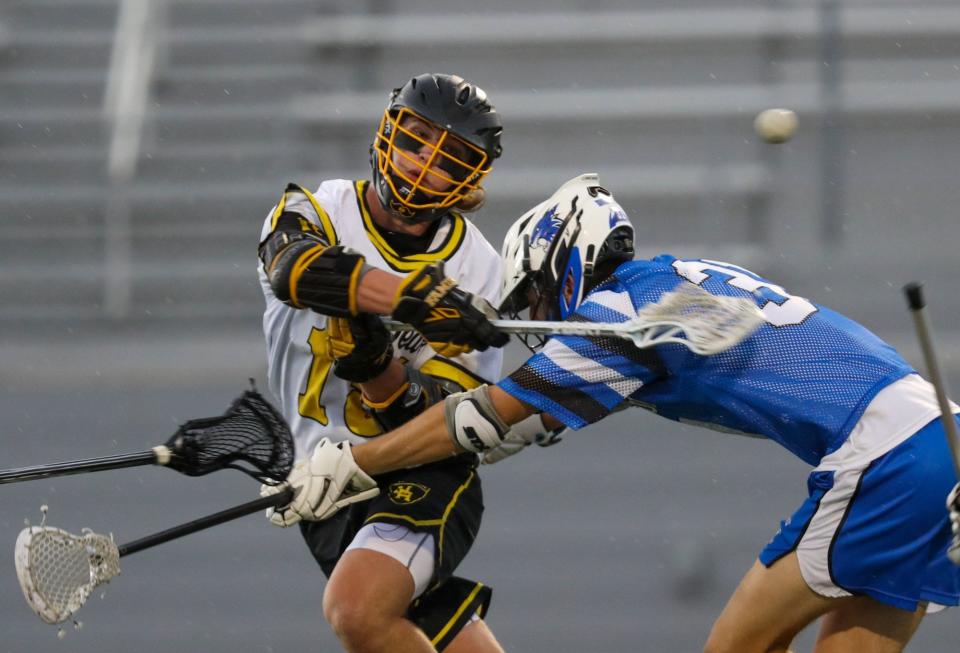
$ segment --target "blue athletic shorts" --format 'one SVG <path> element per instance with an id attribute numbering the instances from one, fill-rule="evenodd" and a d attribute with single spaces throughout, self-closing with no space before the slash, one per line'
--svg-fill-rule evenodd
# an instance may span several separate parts
<path id="1" fill-rule="evenodd" d="M 952 536 L 945 500 L 957 480 L 941 420 L 936 419 L 893 449 L 864 466 L 812 472 L 808 478 L 809 496 L 763 550 L 758 559 L 767 567 L 792 551 L 796 551 L 805 582 L 817 593 L 829 597 L 866 595 L 886 604 L 912 611 L 919 602 L 930 602 L 930 609 L 960 604 L 960 566 L 952 565 L 945 553 Z"/>

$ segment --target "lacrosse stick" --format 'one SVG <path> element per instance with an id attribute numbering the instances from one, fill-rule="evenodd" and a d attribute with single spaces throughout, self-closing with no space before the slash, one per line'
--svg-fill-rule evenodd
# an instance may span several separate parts
<path id="1" fill-rule="evenodd" d="M 758 328 L 764 321 L 764 315 L 751 299 L 713 295 L 693 284 L 684 284 L 680 289 L 664 294 L 658 302 L 644 306 L 633 319 L 620 323 L 578 322 L 572 321 L 491 320 L 492 324 L 501 331 L 512 334 L 599 336 L 609 336 L 628 339 L 639 349 L 670 343 L 682 344 L 697 354 L 708 355 L 720 353 L 736 345 Z M 392 330 L 409 330 L 413 327 L 389 320 L 386 325 Z"/>
<path id="2" fill-rule="evenodd" d="M 188 476 L 201 476 L 223 468 L 239 469 L 266 484 L 275 484 L 285 480 L 293 465 L 294 451 L 291 433 L 282 417 L 256 390 L 248 390 L 235 400 L 223 416 L 191 420 L 184 423 L 166 443 L 155 447 L 149 451 L 5 470 L 0 470 L 0 484 L 58 476 L 154 464 L 169 467 Z"/>
<path id="3" fill-rule="evenodd" d="M 934 386 L 942 417 L 942 421 L 956 476 L 960 479 L 960 449 L 956 424 L 948 397 L 945 384 L 941 376 L 933 346 L 932 337 L 924 315 L 924 301 L 921 284 L 913 282 L 903 286 L 931 381 Z M 956 565 L 960 565 L 960 536 L 955 521 L 952 526 L 954 534 L 951 543 L 947 549 L 947 557 Z M 956 507 L 953 491 L 946 500 L 952 523 L 954 520 Z"/>
<path id="4" fill-rule="evenodd" d="M 46 623 L 55 624 L 68 620 L 85 602 L 96 587 L 108 582 L 120 572 L 119 558 L 271 507 L 283 506 L 294 498 L 294 490 L 288 489 L 277 494 L 257 499 L 142 538 L 123 545 L 115 545 L 112 536 L 97 534 L 85 528 L 79 536 L 57 528 L 42 525 L 25 528 L 20 533 L 15 544 L 15 566 L 22 591 L 31 609 Z"/>
<path id="5" fill-rule="evenodd" d="M 937 400 L 942 414 L 945 433 L 951 453 L 956 474 L 960 479 L 960 446 L 958 442 L 957 428 L 946 390 L 945 384 L 941 376 L 936 356 L 934 352 L 931 334 L 923 311 L 925 304 L 921 284 L 913 282 L 903 287 L 905 292 L 930 379 L 935 389 Z"/>

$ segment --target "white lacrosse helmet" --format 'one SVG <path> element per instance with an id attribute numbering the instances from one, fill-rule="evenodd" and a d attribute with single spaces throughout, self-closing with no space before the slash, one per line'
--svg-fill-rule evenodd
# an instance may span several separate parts
<path id="1" fill-rule="evenodd" d="M 584 173 L 566 182 L 549 198 L 527 212 L 511 226 L 504 240 L 502 251 L 504 268 L 500 313 L 514 317 L 531 304 L 531 297 L 541 297 L 547 308 L 546 320 L 565 319 L 576 310 L 586 293 L 612 271 L 607 267 L 598 270 L 600 263 L 629 261 L 634 257 L 634 229 L 625 212 L 608 191 L 600 185 L 597 173 Z M 573 284 L 573 294 L 567 299 L 562 288 L 569 277 Z"/>

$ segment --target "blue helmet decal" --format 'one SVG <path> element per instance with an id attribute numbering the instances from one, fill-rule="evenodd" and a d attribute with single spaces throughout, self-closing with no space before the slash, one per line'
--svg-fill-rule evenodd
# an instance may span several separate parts
<path id="1" fill-rule="evenodd" d="M 530 241 L 531 247 L 543 246 L 545 247 L 551 243 L 563 222 L 563 218 L 557 214 L 558 205 L 555 205 L 547 210 L 534 227 L 531 234 Z M 540 243 L 541 240 L 545 242 Z"/>
<path id="2" fill-rule="evenodd" d="M 624 211 L 619 204 L 614 201 L 602 198 L 597 198 L 595 201 L 597 205 L 602 207 L 605 206 L 609 207 L 609 227 L 612 229 L 619 224 L 629 224 L 629 219 Z"/>
<path id="3" fill-rule="evenodd" d="M 575 311 L 579 303 L 580 289 L 583 282 L 582 264 L 579 249 L 574 246 L 571 250 L 567 267 L 560 279 L 558 290 L 559 295 L 558 300 L 560 319 L 565 320 Z M 574 285 L 572 295 L 569 301 L 564 297 L 564 290 L 566 283 L 566 279 L 572 275 Z"/>

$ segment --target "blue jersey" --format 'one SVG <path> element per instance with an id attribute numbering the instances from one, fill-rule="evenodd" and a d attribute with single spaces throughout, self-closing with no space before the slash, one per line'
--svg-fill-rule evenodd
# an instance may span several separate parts
<path id="1" fill-rule="evenodd" d="M 735 347 L 713 356 L 701 356 L 676 343 L 640 350 L 625 338 L 552 336 L 543 349 L 498 385 L 511 395 L 577 429 L 594 422 L 625 405 L 639 405 L 667 418 L 722 430 L 771 438 L 813 466 L 841 446 L 873 397 L 886 386 L 914 371 L 892 348 L 862 326 L 826 308 L 799 297 L 745 269 L 727 263 L 664 256 L 621 264 L 612 277 L 591 291 L 571 319 L 600 322 L 624 322 L 636 316 L 637 311 L 683 283 L 695 283 L 712 294 L 754 298 L 767 322 Z"/>

